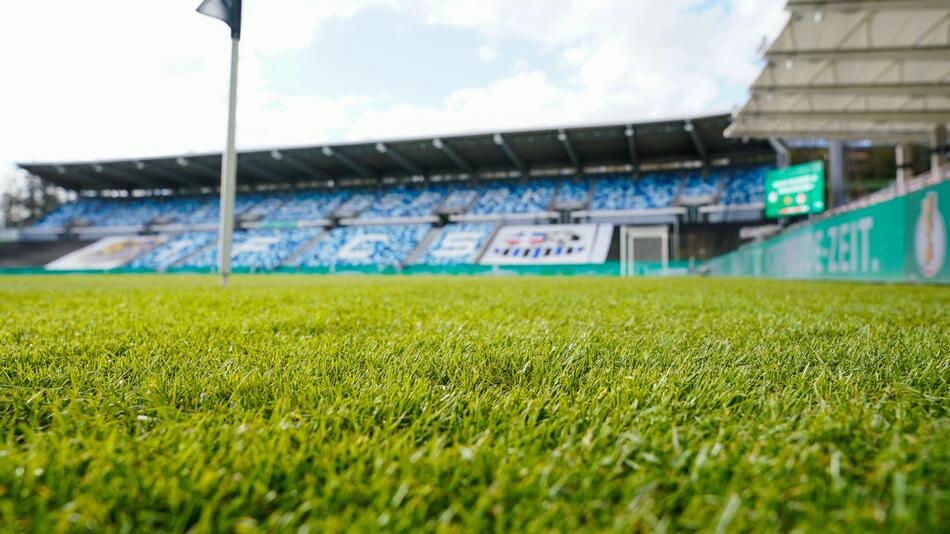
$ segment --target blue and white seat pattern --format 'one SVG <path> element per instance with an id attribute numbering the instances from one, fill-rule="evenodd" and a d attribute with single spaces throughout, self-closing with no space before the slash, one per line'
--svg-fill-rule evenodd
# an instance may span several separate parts
<path id="1" fill-rule="evenodd" d="M 558 183 L 549 179 L 539 179 L 526 183 L 503 183 L 497 182 L 490 185 L 470 209 L 469 213 L 482 215 L 487 214 L 506 214 L 535 213 L 547 211 L 553 199 Z"/>
<path id="2" fill-rule="evenodd" d="M 166 237 L 162 244 L 148 252 L 136 258 L 127 266 L 134 269 L 144 269 L 160 271 L 164 271 L 176 266 L 184 259 L 200 250 L 211 246 L 217 242 L 217 232 L 186 232 Z"/>
<path id="3" fill-rule="evenodd" d="M 457 265 L 474 263 L 486 243 L 493 233 L 496 225 L 489 223 L 455 223 L 447 225 L 440 229 L 439 233 L 416 263 L 435 265 Z"/>
<path id="4" fill-rule="evenodd" d="M 687 174 L 683 183 L 683 187 L 681 195 L 685 197 L 711 197 L 718 192 L 720 177 L 719 171 L 710 171 L 706 173 L 695 171 Z"/>
<path id="5" fill-rule="evenodd" d="M 396 186 L 382 190 L 348 189 L 305 191 L 290 193 L 260 193 L 237 195 L 235 213 L 243 219 L 290 223 L 328 219 L 335 214 L 363 219 L 429 216 L 439 209 L 452 213 L 483 215 L 532 214 L 563 206 L 600 211 L 636 210 L 666 208 L 675 200 L 682 184 L 682 197 L 714 197 L 721 187 L 720 203 L 728 205 L 750 204 L 762 201 L 764 194 L 764 177 L 768 167 L 714 168 L 704 173 L 698 171 L 652 172 L 635 179 L 630 174 L 588 176 L 580 180 L 572 178 L 548 179 L 540 178 L 527 181 L 501 180 L 492 182 L 417 186 Z M 82 198 L 61 206 L 33 225 L 37 228 L 54 228 L 75 224 L 103 227 L 138 226 L 154 223 L 203 224 L 219 221 L 219 198 L 215 195 L 200 196 L 161 196 L 137 198 Z"/>
<path id="6" fill-rule="evenodd" d="M 377 200 L 360 214 L 359 218 L 384 218 L 417 217 L 431 215 L 435 209 L 442 201 L 444 192 L 437 187 L 421 188 L 396 187 L 381 194 Z"/>
<path id="7" fill-rule="evenodd" d="M 765 176 L 769 169 L 768 167 L 753 167 L 744 169 L 734 169 L 726 175 L 720 203 L 726 205 L 746 205 L 765 202 Z"/>
<path id="8" fill-rule="evenodd" d="M 300 267 L 363 266 L 393 266 L 402 264 L 423 239 L 431 228 L 429 224 L 403 225 L 382 226 L 378 225 L 339 227 L 332 230 L 297 258 L 294 264 Z"/>
<path id="9" fill-rule="evenodd" d="M 322 232 L 318 229 L 268 229 L 235 232 L 232 245 L 232 267 L 238 269 L 246 269 L 254 271 L 272 270 L 280 266 L 289 257 L 300 249 L 303 245 L 312 240 Z M 217 245 L 205 249 L 187 259 L 182 266 L 198 268 L 217 268 L 219 255 Z"/>
<path id="10" fill-rule="evenodd" d="M 587 177 L 579 180 L 575 180 L 571 179 L 563 181 L 557 191 L 554 203 L 555 207 L 567 206 L 570 207 L 586 207 L 590 191 L 591 180 Z"/>
<path id="11" fill-rule="evenodd" d="M 332 191 L 307 191 L 295 193 L 285 193 L 277 196 L 280 202 L 277 207 L 264 216 L 263 220 L 269 222 L 288 222 L 309 221 L 325 219 L 336 209 L 349 198 L 350 192 L 346 190 Z"/>

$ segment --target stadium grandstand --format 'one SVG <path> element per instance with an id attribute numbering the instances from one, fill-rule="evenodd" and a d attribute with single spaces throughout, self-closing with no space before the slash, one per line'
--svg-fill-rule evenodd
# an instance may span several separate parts
<path id="1" fill-rule="evenodd" d="M 666 264 L 726 251 L 738 241 L 739 225 L 762 219 L 765 172 L 776 165 L 776 150 L 768 141 L 726 138 L 723 134 L 731 119 L 727 114 L 677 120 L 260 150 L 239 153 L 234 268 L 245 271 L 398 270 L 474 266 L 583 264 L 617 272 L 619 225 L 651 225 L 665 228 L 676 247 Z M 220 157 L 214 153 L 133 160 L 21 164 L 29 173 L 74 193 L 74 198 L 20 231 L 21 240 L 57 243 L 76 241 L 93 244 L 47 264 L 52 270 L 213 270 L 217 264 L 216 234 L 220 200 L 214 189 L 220 177 Z M 503 256 L 489 254 L 501 240 L 510 243 Z M 639 261 L 654 264 L 661 256 L 644 252 Z M 540 224 L 551 231 L 538 233 L 529 226 Z M 690 232 L 703 238 L 679 239 Z M 563 239 L 579 241 L 570 247 Z"/>

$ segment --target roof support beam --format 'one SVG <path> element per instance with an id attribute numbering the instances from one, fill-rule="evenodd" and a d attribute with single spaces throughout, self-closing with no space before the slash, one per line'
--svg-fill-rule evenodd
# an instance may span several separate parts
<path id="1" fill-rule="evenodd" d="M 684 129 L 688 132 L 695 148 L 698 154 L 703 161 L 706 162 L 708 158 L 706 149 L 694 125 L 691 120 L 685 120 Z"/>
<path id="2" fill-rule="evenodd" d="M 450 146 L 439 138 L 435 138 L 432 142 L 433 146 L 444 154 L 456 165 L 463 171 L 470 174 L 474 174 L 474 169 L 470 163 L 463 158 Z"/>
<path id="3" fill-rule="evenodd" d="M 140 171 L 144 171 L 158 175 L 165 179 L 176 183 L 184 187 L 193 187 L 197 185 L 193 183 L 185 177 L 177 173 L 166 170 L 166 169 L 153 164 L 149 164 L 142 162 L 135 162 L 136 169 Z"/>
<path id="4" fill-rule="evenodd" d="M 926 61 L 945 61 L 950 55 L 950 46 L 925 46 L 912 48 L 875 48 L 853 49 L 806 49 L 790 51 L 769 51 L 765 54 L 768 59 L 780 61 L 793 60 L 801 60 L 805 61 L 814 60 L 842 61 L 855 60 L 903 60 Z"/>
<path id="5" fill-rule="evenodd" d="M 564 148 L 567 155 L 577 173 L 580 173 L 582 169 L 581 163 L 574 150 L 569 137 L 565 131 L 562 129 L 558 131 L 558 139 Z"/>
<path id="6" fill-rule="evenodd" d="M 744 137 L 763 139 L 774 137 L 781 139 L 840 139 L 853 140 L 857 139 L 887 142 L 900 142 L 925 143 L 928 138 L 927 133 L 922 131 L 905 131 L 901 130 L 874 132 L 863 130 L 855 130 L 843 129 L 839 130 L 807 129 L 799 128 L 783 130 L 766 126 L 754 126 L 752 127 L 731 128 L 726 132 L 726 136 L 731 138 Z"/>
<path id="7" fill-rule="evenodd" d="M 181 168 L 193 169 L 210 178 L 216 178 L 220 177 L 220 169 L 211 167 L 200 162 L 183 157 L 176 158 L 176 162 Z"/>
<path id="8" fill-rule="evenodd" d="M 238 161 L 237 165 L 239 175 L 242 168 L 248 170 L 254 174 L 271 182 L 279 182 L 283 180 L 283 177 L 257 164 L 247 160 L 246 158 L 239 154 L 237 157 Z"/>
<path id="9" fill-rule="evenodd" d="M 413 175 L 424 175 L 425 173 L 415 164 L 396 150 L 381 142 L 376 144 L 376 150 L 382 154 L 386 155 L 393 161 L 407 172 Z"/>
<path id="10" fill-rule="evenodd" d="M 324 155 L 335 159 L 355 173 L 360 177 L 374 177 L 376 173 L 371 172 L 368 168 L 356 162 L 341 152 L 330 147 L 325 147 L 321 150 Z"/>
<path id="11" fill-rule="evenodd" d="M 99 190 L 103 189 L 103 185 L 101 181 L 89 177 L 84 174 L 76 172 L 76 167 L 66 168 L 62 166 L 54 166 L 49 168 L 60 178 L 66 181 L 78 184 L 79 185 L 85 185 L 87 189 L 94 190 Z"/>
<path id="12" fill-rule="evenodd" d="M 918 122 L 932 124 L 950 122 L 950 109 L 943 110 L 888 110 L 866 111 L 861 110 L 847 111 L 749 111 L 741 114 L 741 118 L 760 118 L 784 120 L 797 119 L 832 120 L 853 121 L 857 120 L 874 121 L 895 121 Z"/>
<path id="13" fill-rule="evenodd" d="M 311 165 L 307 165 L 302 162 L 294 155 L 276 150 L 272 150 L 271 153 L 271 157 L 278 161 L 282 161 L 294 169 L 304 174 L 311 179 L 324 180 L 329 180 L 329 178 L 323 173 Z"/>
<path id="14" fill-rule="evenodd" d="M 822 86 L 806 85 L 765 85 L 755 86 L 751 88 L 754 94 L 760 95 L 793 96 L 801 94 L 808 94 L 828 96 L 850 96 L 857 95 L 880 96 L 950 96 L 950 84 L 928 83 L 920 84 L 907 83 L 903 84 L 842 84 Z"/>
<path id="15" fill-rule="evenodd" d="M 96 173 L 104 176 L 116 178 L 122 180 L 127 183 L 133 188 L 144 188 L 159 189 L 163 187 L 154 181 L 143 176 L 137 176 L 132 174 L 110 166 L 106 167 L 98 164 L 93 164 L 93 169 Z"/>
<path id="16" fill-rule="evenodd" d="M 104 167 L 98 163 L 95 163 L 87 165 L 96 175 L 95 181 L 99 183 L 100 187 L 104 185 L 110 188 L 121 189 L 131 189 L 130 184 L 123 178 L 119 178 L 109 173 L 104 173 Z"/>
<path id="17" fill-rule="evenodd" d="M 787 7 L 792 10 L 799 8 L 807 8 L 841 12 L 870 11 L 893 10 L 939 9 L 947 7 L 945 0 L 886 0 L 866 1 L 857 0 L 845 2 L 824 0 L 789 0 Z"/>
<path id="18" fill-rule="evenodd" d="M 638 173 L 639 159 L 637 154 L 636 137 L 637 133 L 636 128 L 633 124 L 628 124 L 625 129 L 624 133 L 627 141 L 627 149 L 634 174 Z"/>
<path id="19" fill-rule="evenodd" d="M 498 146 L 499 146 L 514 166 L 521 172 L 522 176 L 527 177 L 529 174 L 528 169 L 523 160 L 518 155 L 501 134 L 495 134 L 493 137 L 493 142 Z"/>
<path id="20" fill-rule="evenodd" d="M 790 159 L 789 158 L 789 149 L 782 141 L 775 137 L 769 137 L 768 141 L 776 152 L 776 168 L 785 168 L 789 166 Z"/>

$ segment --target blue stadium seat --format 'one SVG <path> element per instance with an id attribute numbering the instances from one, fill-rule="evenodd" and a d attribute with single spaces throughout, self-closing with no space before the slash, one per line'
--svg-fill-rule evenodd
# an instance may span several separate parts
<path id="1" fill-rule="evenodd" d="M 417 263 L 435 265 L 456 265 L 474 263 L 478 255 L 494 231 L 496 225 L 488 223 L 464 223 L 462 224 L 449 224 L 442 228 L 436 238 L 429 246 L 426 251 L 419 259 Z"/>
<path id="2" fill-rule="evenodd" d="M 715 195 L 718 191 L 720 176 L 719 170 L 711 169 L 705 175 L 700 171 L 692 171 L 687 174 L 683 183 L 682 196 L 687 197 L 705 197 Z"/>
<path id="3" fill-rule="evenodd" d="M 111 205 L 112 200 L 107 199 L 89 198 L 81 198 L 77 200 L 60 206 L 51 212 L 47 214 L 32 226 L 39 228 L 49 228 L 62 227 L 74 221 L 84 220 L 92 222 L 96 217 L 108 210 Z"/>
<path id="4" fill-rule="evenodd" d="M 360 214 L 360 218 L 380 218 L 415 217 L 431 215 L 441 202 L 445 193 L 444 188 L 433 186 L 423 188 L 397 187 L 389 189 L 380 195 L 377 200 Z"/>
<path id="5" fill-rule="evenodd" d="M 705 175 L 697 171 L 647 173 L 635 181 L 628 175 L 589 176 L 582 179 L 538 179 L 527 181 L 500 180 L 483 185 L 471 183 L 451 185 L 441 183 L 424 186 L 395 186 L 381 191 L 362 189 L 321 190 L 290 193 L 259 193 L 239 195 L 236 199 L 235 214 L 246 219 L 270 222 L 292 222 L 328 218 L 335 213 L 363 218 L 392 218 L 427 216 L 436 211 L 490 215 L 539 213 L 558 206 L 583 206 L 594 183 L 588 209 L 599 211 L 666 208 L 675 200 L 681 181 L 683 197 L 715 196 L 722 184 L 721 204 L 733 205 L 762 202 L 764 194 L 764 175 L 769 167 L 714 168 Z M 215 195 L 197 196 L 166 196 L 135 198 L 82 198 L 59 207 L 33 225 L 38 228 L 61 227 L 73 222 L 102 227 L 137 226 L 154 222 L 191 224 L 216 223 L 219 219 L 219 197 Z"/>
<path id="6" fill-rule="evenodd" d="M 175 197 L 170 196 L 154 197 L 109 199 L 105 198 L 82 198 L 76 201 L 62 206 L 37 223 L 36 227 L 52 227 L 63 226 L 70 222 L 85 222 L 92 226 L 105 227 L 144 225 L 153 221 L 173 222 L 190 224 L 218 222 L 220 216 L 219 211 L 220 201 L 218 196 L 209 195 L 205 196 Z M 267 201 L 270 210 L 277 206 L 272 195 L 254 194 L 252 195 L 237 195 L 235 203 L 235 214 L 239 215 L 257 209 L 262 209 L 261 203 Z"/>
<path id="7" fill-rule="evenodd" d="M 514 183 L 496 182 L 488 186 L 481 196 L 468 211 L 472 214 L 505 214 L 534 213 L 547 211 L 553 199 L 557 186 L 557 182 L 549 179 L 530 180 L 525 183 Z"/>
<path id="8" fill-rule="evenodd" d="M 680 176 L 673 173 L 651 173 L 634 180 L 629 176 L 625 175 L 611 176 L 595 180 L 594 190 L 590 210 L 624 210 L 665 208 L 674 200 L 679 184 Z"/>
<path id="9" fill-rule="evenodd" d="M 765 176 L 770 167 L 757 167 L 732 169 L 726 172 L 724 186 L 720 203 L 727 205 L 745 205 L 764 202 Z"/>
<path id="10" fill-rule="evenodd" d="M 681 177 L 677 174 L 673 173 L 653 173 L 642 176 L 636 183 L 636 188 L 635 209 L 656 209 L 669 207 L 675 198 L 679 185 Z"/>
<path id="11" fill-rule="evenodd" d="M 320 234 L 322 230 L 316 229 L 268 229 L 264 230 L 252 230 L 235 232 L 232 247 L 232 267 L 236 269 L 248 269 L 254 271 L 272 270 L 278 267 L 302 246 Z M 216 268 L 218 264 L 218 248 L 214 246 L 205 249 L 186 260 L 184 266 L 200 268 Z"/>
<path id="12" fill-rule="evenodd" d="M 285 193 L 278 196 L 281 202 L 279 206 L 265 216 L 264 220 L 270 222 L 290 222 L 325 219 L 329 217 L 335 209 L 348 200 L 352 193 L 348 190 L 321 190 L 319 191 L 307 191 L 295 193 Z"/>
<path id="13" fill-rule="evenodd" d="M 377 194 L 366 190 L 358 190 L 352 192 L 348 199 L 337 207 L 334 211 L 351 216 L 357 216 L 362 212 L 368 208 L 375 202 Z"/>
<path id="14" fill-rule="evenodd" d="M 327 267 L 335 265 L 348 266 L 367 266 L 371 265 L 394 266 L 403 263 L 431 229 L 431 225 L 408 225 L 374 226 L 361 226 L 339 227 L 334 229 L 322 238 L 311 248 L 299 256 L 294 264 L 304 267 Z"/>
<path id="15" fill-rule="evenodd" d="M 574 179 L 568 179 L 561 182 L 558 188 L 553 205 L 557 208 L 562 206 L 573 207 L 586 207 L 588 202 L 590 191 L 591 179 L 586 177 L 578 180 Z"/>
<path id="16" fill-rule="evenodd" d="M 633 209 L 636 204 L 636 189 L 631 175 L 614 175 L 595 179 L 594 184 L 594 190 L 590 205 L 591 210 L 615 211 L 620 210 Z"/>
<path id="17" fill-rule="evenodd" d="M 164 271 L 174 266 L 184 259 L 202 249 L 210 246 L 217 241 L 217 232 L 187 232 L 169 237 L 159 246 L 135 258 L 127 267 L 138 269 L 146 269 Z"/>
<path id="18" fill-rule="evenodd" d="M 441 209 L 454 212 L 465 211 L 479 197 L 480 193 L 478 190 L 472 187 L 456 189 L 447 194 L 440 207 Z"/>

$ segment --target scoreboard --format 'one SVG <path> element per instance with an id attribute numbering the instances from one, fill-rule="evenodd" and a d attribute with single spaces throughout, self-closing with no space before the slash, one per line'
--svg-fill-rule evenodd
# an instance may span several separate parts
<path id="1" fill-rule="evenodd" d="M 825 171 L 823 161 L 816 161 L 771 171 L 766 175 L 765 194 L 765 214 L 767 218 L 776 218 L 825 212 Z"/>

